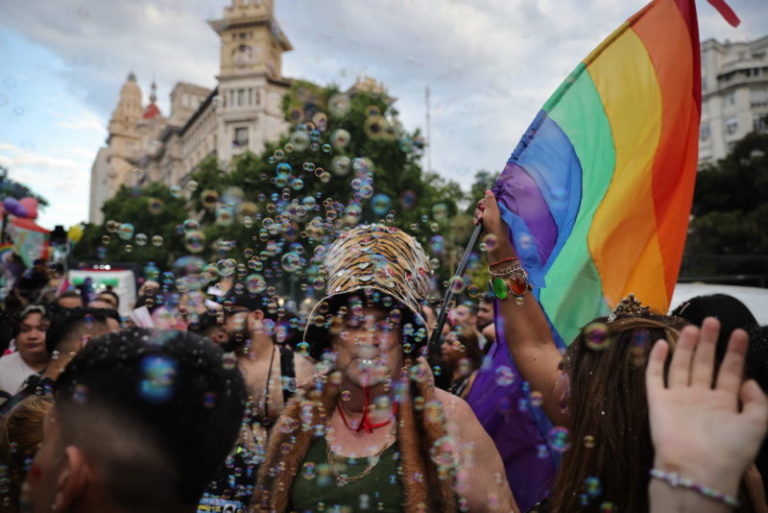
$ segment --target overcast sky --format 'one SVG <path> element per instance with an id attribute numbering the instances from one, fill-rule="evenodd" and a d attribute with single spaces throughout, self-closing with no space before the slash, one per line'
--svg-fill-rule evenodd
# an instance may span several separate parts
<path id="1" fill-rule="evenodd" d="M 432 161 L 434 170 L 468 187 L 478 169 L 500 170 L 527 125 L 555 87 L 595 45 L 646 2 L 642 0 L 276 0 L 278 20 L 296 49 L 284 58 L 284 75 L 348 87 L 361 74 L 383 82 L 395 98 L 406 128 L 425 127 L 425 87 L 432 90 Z M 0 5 L 0 165 L 9 166 L 12 178 L 26 183 L 53 203 L 40 218 L 41 225 L 72 224 L 87 219 L 90 168 L 97 149 L 104 143 L 108 121 L 122 83 L 131 69 L 135 72 L 147 98 L 153 77 L 158 82 L 161 110 L 168 112 L 168 94 L 178 80 L 214 87 L 218 63 L 218 39 L 205 20 L 220 17 L 227 0 L 1 0 Z M 730 5 L 744 21 L 738 29 L 731 28 L 707 2 L 698 1 L 701 37 L 741 41 L 768 35 L 768 2 L 764 0 L 729 0 Z"/>

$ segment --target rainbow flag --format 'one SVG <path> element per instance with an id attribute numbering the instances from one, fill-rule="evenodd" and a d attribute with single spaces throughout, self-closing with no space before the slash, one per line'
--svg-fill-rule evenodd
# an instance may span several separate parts
<path id="1" fill-rule="evenodd" d="M 645 304 L 666 313 L 676 283 L 683 252 L 696 177 L 701 98 L 698 25 L 694 0 L 654 0 L 624 23 L 579 64 L 543 106 L 514 151 L 494 188 L 517 250 L 547 316 L 562 342 L 570 343 L 583 325 L 597 316 L 609 313 L 622 298 L 632 292 Z M 709 0 L 732 24 L 739 21 L 722 0 Z"/>

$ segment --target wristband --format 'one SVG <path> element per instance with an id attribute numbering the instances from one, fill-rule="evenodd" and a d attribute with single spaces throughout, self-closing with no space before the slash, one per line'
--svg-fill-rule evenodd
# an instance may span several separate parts
<path id="1" fill-rule="evenodd" d="M 693 491 L 703 496 L 731 507 L 737 508 L 741 505 L 735 496 L 722 493 L 712 488 L 700 485 L 687 478 L 681 476 L 673 472 L 669 473 L 655 468 L 650 470 L 650 476 L 663 482 L 674 488 L 681 488 Z"/>
<path id="2" fill-rule="evenodd" d="M 491 268 L 504 263 L 509 262 L 519 262 L 519 259 L 516 257 L 508 257 L 489 264 L 489 268 Z"/>

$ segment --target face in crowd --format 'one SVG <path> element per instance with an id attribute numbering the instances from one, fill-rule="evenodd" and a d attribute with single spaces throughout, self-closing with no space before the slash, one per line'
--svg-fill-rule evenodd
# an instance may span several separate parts
<path id="1" fill-rule="evenodd" d="M 388 378 L 396 378 L 401 362 L 400 329 L 398 315 L 379 307 L 363 307 L 358 305 L 348 309 L 341 321 L 340 332 L 332 339 L 332 348 L 336 355 L 336 368 L 343 373 L 352 384 L 363 387 L 371 387 L 383 382 Z"/>
<path id="2" fill-rule="evenodd" d="M 493 322 L 494 318 L 494 304 L 490 301 L 481 300 L 478 305 L 477 320 L 477 327 L 481 330 Z"/>
<path id="3" fill-rule="evenodd" d="M 23 360 L 28 363 L 44 363 L 48 358 L 45 343 L 46 332 L 49 325 L 48 319 L 40 312 L 30 312 L 20 323 L 19 332 L 16 338 L 16 344 L 19 352 Z"/>

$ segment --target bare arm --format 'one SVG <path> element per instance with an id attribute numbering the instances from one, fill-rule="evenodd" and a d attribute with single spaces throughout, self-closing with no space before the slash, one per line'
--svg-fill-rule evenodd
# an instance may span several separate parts
<path id="1" fill-rule="evenodd" d="M 467 500 L 470 513 L 485 512 L 503 513 L 520 511 L 510 490 L 502 460 L 494 443 L 482 426 L 469 406 L 465 401 L 440 389 L 435 389 L 435 397 L 443 403 L 449 432 L 454 431 L 453 439 L 461 443 L 468 444 L 469 451 L 457 447 L 459 460 L 457 486 L 457 491 L 460 496 Z"/>
<path id="2" fill-rule="evenodd" d="M 754 462 L 744 474 L 744 482 L 746 486 L 747 492 L 753 504 L 756 513 L 768 513 L 768 504 L 766 501 L 765 490 L 762 477 Z"/>
<path id="3" fill-rule="evenodd" d="M 514 297 L 499 301 L 500 314 L 503 320 L 504 333 L 510 353 L 523 377 L 530 385 L 532 390 L 540 391 L 543 400 L 542 408 L 554 425 L 567 425 L 568 421 L 567 416 L 561 411 L 559 398 L 554 395 L 554 387 L 559 375 L 558 366 L 562 357 L 554 342 L 547 322 L 538 302 L 530 292 L 526 292 L 521 305 L 516 304 Z M 495 238 L 496 242 L 488 252 L 489 264 L 510 257 L 518 257 L 509 237 L 507 225 L 503 223 L 495 197 L 489 190 L 479 204 L 475 214 L 475 223 L 482 222 L 487 234 Z"/>

